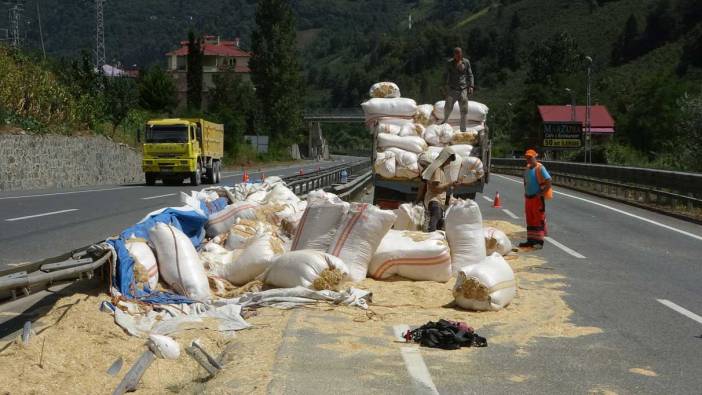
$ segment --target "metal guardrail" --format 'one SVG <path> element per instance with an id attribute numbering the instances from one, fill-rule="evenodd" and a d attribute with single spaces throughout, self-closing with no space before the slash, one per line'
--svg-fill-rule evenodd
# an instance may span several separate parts
<path id="1" fill-rule="evenodd" d="M 288 177 L 284 179 L 288 187 L 297 195 L 304 195 L 314 190 L 322 188 L 327 188 L 340 183 L 342 170 L 346 169 L 349 177 L 363 173 L 370 168 L 370 159 L 363 159 L 358 161 L 350 163 L 338 165 L 333 167 L 310 173 L 301 176 L 299 175 Z"/>
<path id="2" fill-rule="evenodd" d="M 669 214 L 676 214 L 687 219 L 700 220 L 702 212 L 696 213 L 697 210 L 702 210 L 702 174 L 619 166 L 551 161 L 543 161 L 553 179 L 554 184 L 642 206 L 648 208 L 660 209 Z M 524 159 L 492 158 L 492 171 L 521 176 L 524 169 Z"/>

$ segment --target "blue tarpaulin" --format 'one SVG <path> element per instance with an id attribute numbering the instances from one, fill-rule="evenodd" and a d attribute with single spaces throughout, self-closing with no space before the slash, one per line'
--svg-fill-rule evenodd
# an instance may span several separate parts
<path id="1" fill-rule="evenodd" d="M 126 248 L 125 241 L 132 237 L 136 237 L 149 240 L 148 231 L 159 222 L 171 225 L 179 229 L 190 238 L 196 248 L 200 245 L 205 235 L 204 226 L 208 218 L 195 211 L 172 208 L 168 208 L 158 213 L 150 216 L 141 222 L 123 231 L 117 239 L 107 240 L 115 249 L 117 256 L 116 272 L 113 274 L 112 285 L 120 291 L 124 296 L 148 303 L 168 304 L 173 303 L 193 303 L 194 301 L 186 297 L 171 293 L 151 291 L 146 284 L 145 289 L 136 289 L 134 278 L 134 262 Z"/>

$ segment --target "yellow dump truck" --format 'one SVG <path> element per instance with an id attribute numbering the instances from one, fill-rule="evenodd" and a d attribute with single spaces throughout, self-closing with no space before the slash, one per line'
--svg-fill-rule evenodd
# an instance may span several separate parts
<path id="1" fill-rule="evenodd" d="M 191 185 L 200 185 L 203 180 L 208 183 L 213 184 L 219 183 L 224 142 L 224 126 L 201 119 L 173 118 L 175 119 L 155 119 L 147 122 L 144 130 L 143 143 L 143 161 L 142 165 L 147 185 L 154 185 L 159 178 L 165 183 L 180 182 L 188 178 Z M 141 132 L 137 136 L 141 142 Z"/>

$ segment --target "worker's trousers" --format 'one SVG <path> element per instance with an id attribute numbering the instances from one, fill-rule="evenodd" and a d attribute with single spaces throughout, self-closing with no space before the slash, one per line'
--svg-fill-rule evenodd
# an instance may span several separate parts
<path id="1" fill-rule="evenodd" d="M 445 103 L 443 123 L 447 123 L 454 108 L 455 104 L 458 100 L 460 112 L 460 128 L 461 132 L 466 132 L 467 128 L 468 99 L 468 89 L 458 90 L 449 89 L 446 96 Z"/>
<path id="2" fill-rule="evenodd" d="M 429 216 L 427 232 L 433 232 L 437 230 L 444 230 L 444 212 L 443 208 L 439 202 L 435 201 L 430 201 L 428 205 L 427 209 Z"/>

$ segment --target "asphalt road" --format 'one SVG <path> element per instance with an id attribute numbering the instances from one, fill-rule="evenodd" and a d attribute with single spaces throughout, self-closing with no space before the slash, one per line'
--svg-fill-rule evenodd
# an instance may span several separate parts
<path id="1" fill-rule="evenodd" d="M 198 190 L 208 185 L 194 188 L 185 183 L 179 186 L 165 186 L 160 184 L 154 186 L 138 185 L 108 185 L 62 190 L 39 190 L 0 193 L 0 268 L 55 256 L 100 241 L 121 231 L 142 219 L 147 213 L 167 206 L 180 206 L 180 191 L 188 193 L 192 190 Z M 262 169 L 266 176 L 287 176 L 297 174 L 301 168 L 307 173 L 333 166 L 353 159 L 341 157 L 334 161 L 317 163 L 308 161 L 299 164 Z M 242 181 L 242 171 L 224 171 L 222 175 L 222 185 L 231 185 Z M 257 167 L 248 173 L 252 180 L 260 178 L 261 174 Z"/>
<path id="2" fill-rule="evenodd" d="M 702 394 L 702 297 L 702 227 L 651 212 L 557 187 L 555 198 L 547 204 L 549 230 L 552 242 L 536 253 L 547 261 L 550 270 L 565 277 L 567 303 L 574 312 L 570 319 L 575 325 L 601 328 L 602 333 L 572 338 L 562 337 L 541 338 L 524 348 L 500 344 L 472 351 L 470 363 L 461 364 L 451 363 L 446 351 L 422 350 L 420 360 L 409 358 L 399 352 L 382 358 L 360 351 L 341 356 L 314 346 L 344 341 L 344 334 L 330 335 L 299 328 L 291 318 L 278 358 L 278 372 L 268 389 L 273 393 L 422 393 L 463 394 Z M 523 188 L 519 179 L 494 175 L 484 194 L 477 199 L 485 219 L 499 219 L 523 225 Z M 500 192 L 504 210 L 495 208 L 482 196 L 491 197 Z M 489 339 L 499 328 L 487 325 L 478 332 Z M 378 338 L 366 338 L 362 340 L 367 350 L 377 346 Z M 359 380 L 369 372 L 381 372 L 376 380 Z M 420 383 L 428 378 L 435 388 Z M 407 322 L 414 327 L 424 322 Z M 316 312 L 296 312 L 310 316 Z M 393 332 L 389 324 L 385 335 Z"/>

